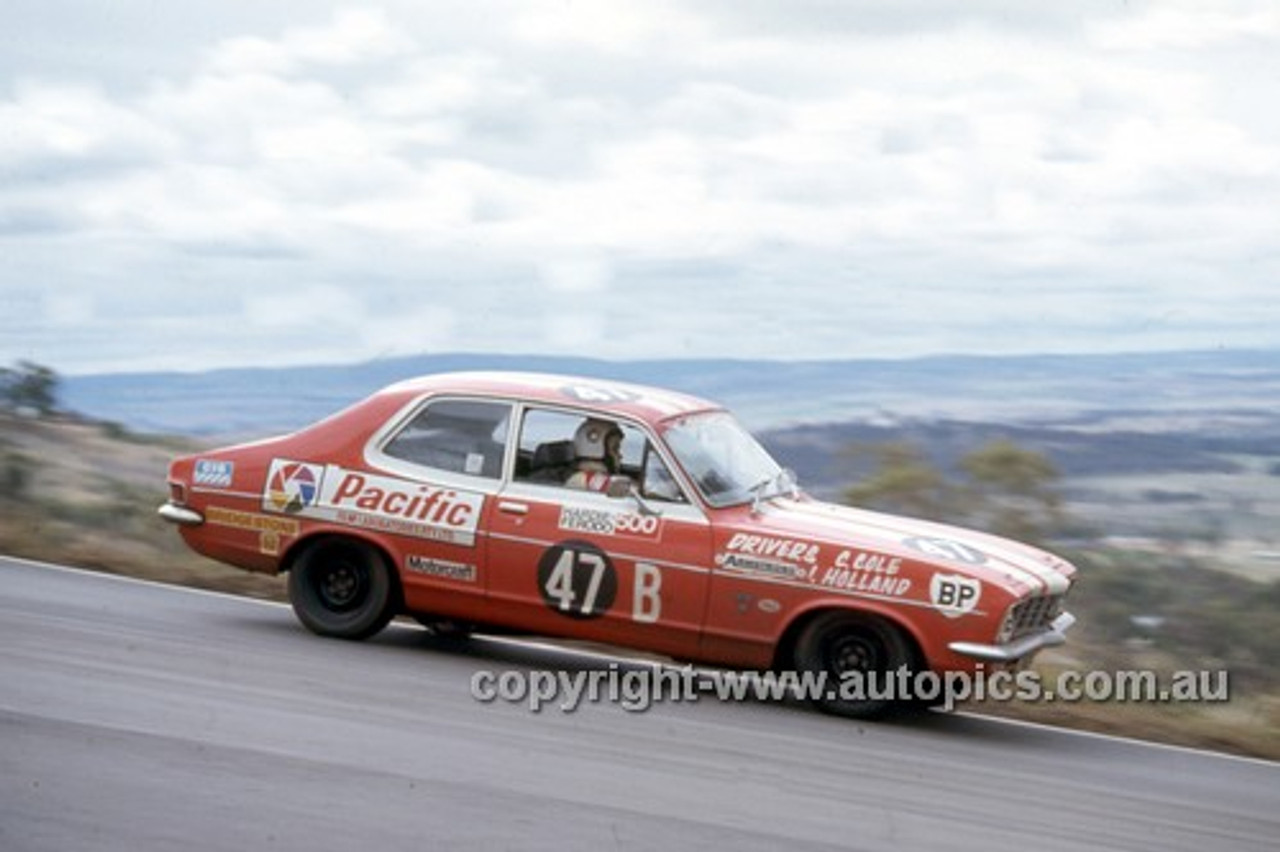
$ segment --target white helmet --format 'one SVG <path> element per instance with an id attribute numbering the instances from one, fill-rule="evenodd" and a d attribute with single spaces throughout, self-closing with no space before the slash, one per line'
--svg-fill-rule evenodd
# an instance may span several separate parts
<path id="1" fill-rule="evenodd" d="M 573 442 L 576 457 L 580 460 L 588 460 L 605 461 L 607 453 L 606 440 L 613 434 L 622 435 L 621 429 L 614 422 L 596 419 L 588 419 L 579 426 L 575 433 Z"/>

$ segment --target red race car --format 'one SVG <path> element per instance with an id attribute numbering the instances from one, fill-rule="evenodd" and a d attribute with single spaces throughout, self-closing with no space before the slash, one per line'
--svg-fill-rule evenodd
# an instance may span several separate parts
<path id="1" fill-rule="evenodd" d="M 509 373 L 462 373 L 431 376 L 390 386 L 346 410 L 293 435 L 177 458 L 168 471 L 170 499 L 159 511 L 200 554 L 253 572 L 288 573 L 290 597 L 299 620 L 317 634 L 355 639 L 371 636 L 402 612 L 442 629 L 486 628 L 586 639 L 727 667 L 849 673 L 984 671 L 1025 662 L 1042 647 L 1060 644 L 1074 619 L 1061 608 L 1076 569 L 1053 555 L 990 535 L 825 503 L 807 496 L 727 410 L 697 398 L 652 388 L 570 377 Z M 814 698 L 822 710 L 852 716 L 876 715 L 893 702 L 842 690 Z"/>

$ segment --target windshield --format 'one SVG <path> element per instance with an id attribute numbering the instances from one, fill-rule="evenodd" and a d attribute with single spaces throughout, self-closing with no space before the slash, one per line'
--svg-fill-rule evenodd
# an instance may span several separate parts
<path id="1" fill-rule="evenodd" d="M 680 421 L 665 431 L 666 441 L 679 462 L 709 504 L 718 508 L 748 502 L 760 497 L 771 496 L 773 484 L 783 482 L 782 469 L 759 443 L 726 411 L 691 416 Z"/>

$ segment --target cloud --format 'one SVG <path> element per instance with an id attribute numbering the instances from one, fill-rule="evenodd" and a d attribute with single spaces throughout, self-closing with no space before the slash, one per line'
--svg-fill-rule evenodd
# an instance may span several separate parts
<path id="1" fill-rule="evenodd" d="M 233 75 L 253 74 L 284 75 L 300 72 L 315 66 L 344 67 L 397 56 L 411 51 L 413 44 L 411 39 L 394 25 L 382 11 L 350 8 L 337 11 L 331 21 L 322 25 L 292 28 L 276 39 L 251 36 L 233 38 L 219 43 L 211 52 L 207 66 L 212 72 Z"/>
<path id="2" fill-rule="evenodd" d="M 155 300 L 154 286 L 224 288 L 259 342 L 235 347 L 231 329 L 206 332 L 236 358 L 257 357 L 285 337 L 310 354 L 323 344 L 303 328 L 341 329 L 344 355 L 423 345 L 510 351 L 525 346 L 631 356 L 697 347 L 709 355 L 915 354 L 931 349 L 1037 348 L 1054 322 L 1063 346 L 1096 347 L 1117 324 L 1138 329 L 1144 304 L 1195 304 L 1184 324 L 1238 328 L 1274 316 L 1271 299 L 1206 304 L 1199 291 L 1215 278 L 1256 294 L 1275 283 L 1280 120 L 1257 105 L 1280 61 L 1280 25 L 1269 7 L 1089 4 L 1072 11 L 989 3 L 502 3 L 448 8 L 392 1 L 383 8 L 266 5 L 237 24 L 220 5 L 192 5 L 221 34 L 126 85 L 50 74 L 33 64 L 0 93 L 0 234 L 8 266 L 0 274 L 6 300 L 56 280 L 80 326 L 96 323 L 102 289 Z M 141 359 L 183 325 L 154 319 Z M 431 309 L 412 301 L 414 285 L 429 293 Z"/>
<path id="3" fill-rule="evenodd" d="M 1135 16 L 1101 22 L 1090 29 L 1091 40 L 1100 47 L 1112 50 L 1149 51 L 1158 49 L 1193 50 L 1220 46 L 1250 40 L 1274 41 L 1280 34 L 1280 12 L 1273 8 L 1256 9 L 1229 3 L 1227 8 L 1163 6 L 1151 9 Z"/>
<path id="4" fill-rule="evenodd" d="M 579 45 L 607 53 L 636 54 L 642 52 L 670 50 L 674 44 L 686 39 L 701 39 L 707 36 L 705 21 L 682 4 L 658 1 L 640 4 L 606 0 L 588 4 L 569 4 L 554 2 L 535 2 L 520 5 L 513 20 L 512 34 L 518 39 L 545 47 L 558 48 L 568 45 Z"/>
<path id="5" fill-rule="evenodd" d="M 553 259 L 544 263 L 541 269 L 542 279 L 553 292 L 580 295 L 584 297 L 589 294 L 603 292 L 613 275 L 608 259 L 598 255 L 589 255 Z"/>

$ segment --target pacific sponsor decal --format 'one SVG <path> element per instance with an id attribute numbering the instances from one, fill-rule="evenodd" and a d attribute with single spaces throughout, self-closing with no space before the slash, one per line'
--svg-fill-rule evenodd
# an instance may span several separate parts
<path id="1" fill-rule="evenodd" d="M 301 513 L 316 502 L 324 472 L 323 466 L 287 460 L 277 459 L 272 461 L 268 474 L 263 506 L 265 510 L 289 514 Z"/>
<path id="2" fill-rule="evenodd" d="M 648 516 L 631 513 L 618 513 L 597 509 L 565 506 L 561 509 L 559 524 L 560 530 L 607 536 L 624 536 L 651 539 L 659 537 L 661 529 L 661 519 L 655 516 Z"/>
<path id="3" fill-rule="evenodd" d="M 345 524 L 468 546 L 473 546 L 483 503 L 483 495 L 432 485 L 346 470 L 332 466 L 327 469 L 319 506 L 340 522 Z"/>
<path id="4" fill-rule="evenodd" d="M 234 463 L 229 461 L 206 459 L 198 459 L 195 464 L 193 474 L 193 485 L 221 489 L 229 488 L 232 484 L 234 473 Z"/>
<path id="5" fill-rule="evenodd" d="M 960 575 L 939 574 L 933 574 L 930 585 L 930 597 L 933 604 L 942 614 L 950 618 L 956 618 L 974 611 L 981 598 L 982 586 L 980 580 Z"/>
<path id="6" fill-rule="evenodd" d="M 276 459 L 272 464 L 263 506 L 267 510 L 340 523 L 345 525 L 473 547 L 484 500 L 484 495 L 347 469 L 332 464 L 324 468 Z"/>
<path id="7" fill-rule="evenodd" d="M 474 583 L 476 579 L 476 566 L 468 564 L 415 555 L 408 555 L 406 562 L 406 568 L 413 573 L 442 579 Z"/>

